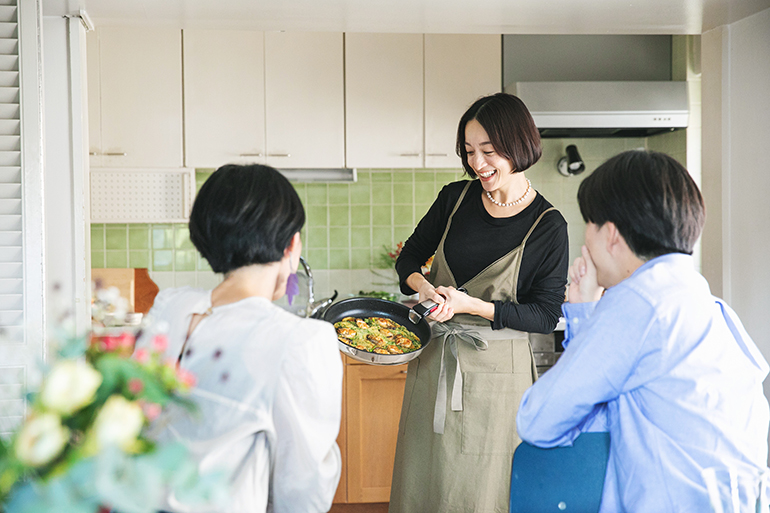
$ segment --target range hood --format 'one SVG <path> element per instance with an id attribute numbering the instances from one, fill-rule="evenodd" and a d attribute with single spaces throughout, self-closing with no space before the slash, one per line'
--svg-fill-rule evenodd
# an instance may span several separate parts
<path id="1" fill-rule="evenodd" d="M 687 83 L 679 81 L 606 81 L 602 82 L 517 82 L 511 84 L 504 90 L 519 97 L 529 109 L 543 138 L 591 137 L 644 137 L 687 127 L 688 113 Z"/>

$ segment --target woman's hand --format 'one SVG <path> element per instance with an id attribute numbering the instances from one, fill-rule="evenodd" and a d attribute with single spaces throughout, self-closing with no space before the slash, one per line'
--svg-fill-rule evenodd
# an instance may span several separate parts
<path id="1" fill-rule="evenodd" d="M 434 286 L 420 273 L 413 273 L 407 278 L 406 282 L 409 287 L 418 292 L 420 302 L 427 300 L 435 301 L 439 306 L 427 318 L 441 322 L 451 319 L 454 314 L 453 309 L 447 304 L 446 297 L 440 294 Z"/>
<path id="2" fill-rule="evenodd" d="M 594 302 L 599 300 L 604 292 L 604 288 L 598 285 L 596 268 L 585 244 L 581 249 L 582 256 L 575 259 L 569 270 L 570 282 L 568 290 L 568 299 L 570 303 Z"/>
<path id="3" fill-rule="evenodd" d="M 469 295 L 465 292 L 451 287 L 438 287 L 437 292 L 447 297 L 447 303 L 452 309 L 454 314 L 466 313 L 479 316 L 490 320 L 494 320 L 494 304 L 486 302 L 480 299 Z"/>
<path id="4" fill-rule="evenodd" d="M 446 322 L 454 316 L 454 310 L 447 300 L 447 296 L 443 295 L 439 290 L 435 288 L 426 280 L 424 286 L 419 289 L 420 302 L 427 300 L 432 300 L 440 305 L 427 317 L 430 319 L 440 322 Z M 439 287 L 439 289 L 443 289 L 443 287 Z"/>

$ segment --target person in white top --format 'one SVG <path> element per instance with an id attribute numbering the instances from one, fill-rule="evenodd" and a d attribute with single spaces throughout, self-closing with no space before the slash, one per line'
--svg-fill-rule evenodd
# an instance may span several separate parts
<path id="1" fill-rule="evenodd" d="M 328 512 L 340 478 L 341 460 L 336 440 L 341 422 L 342 366 L 333 325 L 320 321 L 300 318 L 275 306 L 272 301 L 285 295 L 288 276 L 297 270 L 301 248 L 300 232 L 306 217 L 300 200 L 290 182 L 271 167 L 226 165 L 218 169 L 203 185 L 195 201 L 189 224 L 191 241 L 217 273 L 224 273 L 224 281 L 211 291 L 186 287 L 162 290 L 149 314 L 154 322 L 167 325 L 168 345 L 164 355 L 198 377 L 192 394 L 199 411 L 194 415 L 180 408 L 168 407 L 151 427 L 156 440 L 182 440 L 194 454 L 201 472 L 226 471 L 231 485 L 230 502 L 219 511 L 230 513 L 283 512 Z M 163 509 L 172 512 L 197 511 L 178 497 L 168 496 Z M 137 350 L 152 341 L 139 339 Z"/>

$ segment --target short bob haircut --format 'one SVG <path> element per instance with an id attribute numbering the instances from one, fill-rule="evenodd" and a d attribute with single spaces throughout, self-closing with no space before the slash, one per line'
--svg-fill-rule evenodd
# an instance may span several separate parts
<path id="1" fill-rule="evenodd" d="M 607 222 L 612 222 L 636 256 L 644 260 L 670 253 L 692 254 L 694 245 L 702 231 L 705 220 L 705 207 L 701 193 L 687 170 L 673 158 L 665 154 L 643 150 L 631 150 L 612 157 L 598 168 L 580 184 L 578 191 L 578 202 L 584 221 L 600 226 Z"/>
<path id="2" fill-rule="evenodd" d="M 456 151 L 461 160 L 466 174 L 472 178 L 477 176 L 475 172 L 469 165 L 465 145 L 465 131 L 467 123 L 475 119 L 485 129 L 496 152 L 511 162 L 514 172 L 523 172 L 538 161 L 542 153 L 540 134 L 528 109 L 518 97 L 503 92 L 483 97 L 474 102 L 461 118 L 458 126 Z"/>
<path id="3" fill-rule="evenodd" d="M 229 165 L 219 167 L 201 187 L 193 205 L 189 225 L 191 241 L 216 273 L 224 273 L 253 264 L 265 264 L 281 260 L 295 233 L 300 231 L 305 221 L 305 211 L 295 190 L 288 180 L 273 168 L 262 165 Z"/>

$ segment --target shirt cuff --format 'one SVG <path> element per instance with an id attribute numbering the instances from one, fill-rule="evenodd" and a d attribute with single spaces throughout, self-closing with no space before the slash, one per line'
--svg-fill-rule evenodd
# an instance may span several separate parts
<path id="1" fill-rule="evenodd" d="M 593 312 L 598 302 L 587 302 L 583 303 L 562 303 L 562 309 L 563 315 L 566 320 L 566 326 L 564 334 L 564 340 L 562 343 L 563 347 L 566 349 L 570 341 L 577 336 L 586 320 Z"/>
<path id="2" fill-rule="evenodd" d="M 490 323 L 491 328 L 494 330 L 500 330 L 505 328 L 502 317 L 502 301 L 496 300 L 491 301 L 494 305 L 494 314 L 493 319 Z"/>

